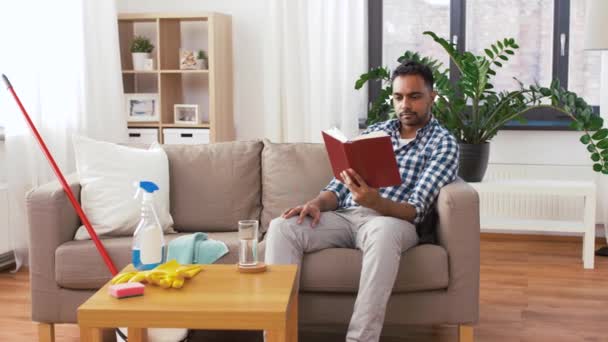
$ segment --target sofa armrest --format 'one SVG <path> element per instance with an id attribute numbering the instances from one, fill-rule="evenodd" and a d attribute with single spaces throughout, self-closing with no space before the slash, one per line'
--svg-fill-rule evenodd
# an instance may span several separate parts
<path id="1" fill-rule="evenodd" d="M 478 193 L 467 183 L 460 179 L 442 188 L 437 201 L 437 207 L 439 218 L 439 223 L 437 230 L 439 244 L 447 250 L 449 265 L 449 280 L 448 291 L 458 295 L 450 296 L 462 300 L 462 305 L 466 305 L 471 311 L 470 317 L 476 318 L 478 314 L 480 263 L 480 218 Z"/>
<path id="2" fill-rule="evenodd" d="M 26 205 L 29 228 L 29 261 L 31 281 L 32 301 L 32 320 L 43 322 L 51 322 L 55 319 L 61 304 L 57 303 L 59 296 L 53 295 L 59 291 L 55 278 L 55 252 L 58 246 L 73 239 L 75 232 L 80 224 L 79 217 L 70 202 L 60 183 L 56 181 L 35 188 L 26 195 Z M 66 179 L 78 201 L 80 197 L 80 185 L 76 174 L 71 174 Z"/>

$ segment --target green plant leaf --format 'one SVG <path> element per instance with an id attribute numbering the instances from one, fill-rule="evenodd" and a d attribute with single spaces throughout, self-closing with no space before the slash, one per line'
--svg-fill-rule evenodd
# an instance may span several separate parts
<path id="1" fill-rule="evenodd" d="M 510 47 L 517 49 L 520 47 L 516 44 L 514 43 L 510 45 L 512 46 Z"/>
<path id="2" fill-rule="evenodd" d="M 494 53 L 498 54 L 498 50 L 499 51 L 497 47 L 493 44 L 492 43 L 491 47 L 494 52 Z"/>
<path id="3" fill-rule="evenodd" d="M 603 119 L 600 117 L 596 115 L 592 115 L 590 121 L 590 125 L 589 123 L 588 129 L 592 131 L 596 131 L 600 129 L 603 125 Z M 604 148 L 606 147 L 601 147 Z"/>
<path id="4" fill-rule="evenodd" d="M 603 168 L 601 164 L 597 163 L 593 165 L 593 170 L 597 172 L 603 171 L 602 170 Z"/>
<path id="5" fill-rule="evenodd" d="M 486 48 L 487 49 L 484 49 L 485 52 L 491 59 L 494 58 L 494 55 L 491 50 L 490 50 Z"/>
<path id="6" fill-rule="evenodd" d="M 514 55 L 514 51 L 513 50 L 505 49 L 504 52 L 510 55 Z"/>
<path id="7" fill-rule="evenodd" d="M 587 150 L 592 153 L 596 152 L 596 146 L 595 146 L 591 144 L 589 145 L 587 145 Z"/>
<path id="8" fill-rule="evenodd" d="M 586 145 L 587 143 L 588 145 L 591 140 L 591 138 L 588 134 L 584 134 L 586 135 L 581 136 L 580 140 L 581 142 L 582 143 Z"/>
<path id="9" fill-rule="evenodd" d="M 608 148 L 608 139 L 603 139 L 596 144 L 597 148 L 601 149 L 603 150 Z M 593 145 L 588 145 L 591 146 Z"/>
<path id="10" fill-rule="evenodd" d="M 502 63 L 501 63 L 497 61 L 492 62 L 499 67 L 502 67 Z"/>
<path id="11" fill-rule="evenodd" d="M 503 55 L 498 55 L 499 58 L 505 61 L 508 61 L 508 57 L 507 57 Z"/>
<path id="12" fill-rule="evenodd" d="M 607 137 L 608 135 L 608 128 L 602 128 L 592 135 L 593 140 L 601 140 Z"/>
<path id="13" fill-rule="evenodd" d="M 389 70 L 383 67 L 378 67 L 370 70 L 369 72 L 362 74 L 355 84 L 355 89 L 357 90 L 361 89 L 366 82 L 370 80 L 390 80 Z"/>
<path id="14" fill-rule="evenodd" d="M 593 153 L 591 156 L 591 160 L 595 162 L 599 161 L 600 159 L 600 154 L 598 153 Z"/>

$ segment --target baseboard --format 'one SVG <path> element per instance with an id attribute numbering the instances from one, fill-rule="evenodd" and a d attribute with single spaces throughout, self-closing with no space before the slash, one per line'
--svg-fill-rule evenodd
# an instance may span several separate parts
<path id="1" fill-rule="evenodd" d="M 4 271 L 10 269 L 14 269 L 16 265 L 13 251 L 9 251 L 0 255 L 0 271 Z"/>
<path id="2" fill-rule="evenodd" d="M 580 243 L 582 240 L 582 235 L 559 235 L 553 234 L 549 235 L 544 232 L 531 232 L 529 231 L 525 232 L 499 231 L 483 230 L 480 234 L 482 240 L 493 241 L 541 241 L 564 242 L 575 242 Z M 596 244 L 603 245 L 607 245 L 606 239 L 603 234 L 603 228 L 600 233 L 596 234 Z"/>

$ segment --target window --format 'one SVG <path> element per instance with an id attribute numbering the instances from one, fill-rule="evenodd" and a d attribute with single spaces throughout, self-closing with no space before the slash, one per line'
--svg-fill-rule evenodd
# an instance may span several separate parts
<path id="1" fill-rule="evenodd" d="M 514 76 L 526 85 L 537 83 L 547 85 L 551 83 L 552 75 L 553 0 L 467 0 L 466 5 L 466 50 L 479 55 L 485 55 L 484 50 L 500 39 L 507 37 L 514 38 L 520 47 L 510 59 L 498 71 L 493 80 L 493 84 L 496 90 L 515 90 L 519 88 L 518 82 L 513 79 Z"/>
<path id="2" fill-rule="evenodd" d="M 482 54 L 484 49 L 497 40 L 507 37 L 513 37 L 520 47 L 514 56 L 503 67 L 494 80 L 495 90 L 512 90 L 518 87 L 515 77 L 527 85 L 537 83 L 548 86 L 553 79 L 559 79 L 562 85 L 585 99 L 599 113 L 601 61 L 599 52 L 583 50 L 583 40 L 585 1 L 578 0 L 380 0 L 369 2 L 369 56 L 370 66 L 384 65 L 394 69 L 397 57 L 407 50 L 412 50 L 438 59 L 447 65 L 448 59 L 444 51 L 427 36 L 422 35 L 423 31 L 430 30 L 447 39 L 458 42 L 458 49 Z M 530 129 L 569 130 L 569 118 L 549 110 L 539 110 L 527 114 L 528 123 L 524 125 L 514 122 L 505 129 Z M 370 102 L 374 100 L 379 88 L 378 83 L 369 86 Z M 450 64 L 452 82 L 457 80 L 458 74 Z M 377 49 L 379 41 L 381 53 Z"/>
<path id="3" fill-rule="evenodd" d="M 583 50 L 584 30 L 585 6 L 586 1 L 576 0 L 571 1 L 570 16 L 570 47 L 568 73 L 568 81 L 569 89 L 585 99 L 591 105 L 598 106 L 600 101 L 600 85 L 601 51 L 587 51 Z"/>
<path id="4" fill-rule="evenodd" d="M 422 1 L 414 0 L 385 0 L 383 11 L 383 29 L 382 64 L 389 67 L 392 71 L 397 65 L 397 59 L 407 50 L 416 51 L 426 56 L 432 57 L 442 62 L 447 67 L 449 63 L 449 57 L 445 54 L 444 50 L 427 36 L 422 36 L 422 32 L 430 30 L 445 38 L 450 36 L 450 7 L 449 0 Z"/>

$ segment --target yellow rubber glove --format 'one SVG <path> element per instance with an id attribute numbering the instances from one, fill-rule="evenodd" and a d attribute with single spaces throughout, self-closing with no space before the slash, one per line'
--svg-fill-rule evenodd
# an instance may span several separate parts
<path id="1" fill-rule="evenodd" d="M 201 271 L 201 265 L 181 265 L 175 260 L 171 260 L 171 261 L 164 263 L 149 271 L 131 271 L 120 273 L 111 280 L 111 284 L 117 284 L 129 282 L 145 282 L 166 288 L 179 288 L 183 287 L 185 280 L 193 277 Z"/>

